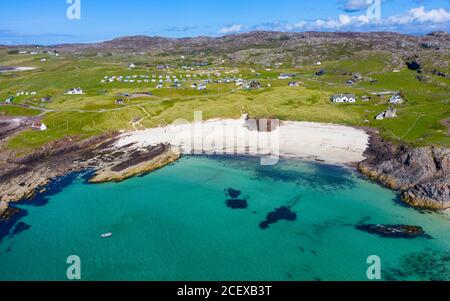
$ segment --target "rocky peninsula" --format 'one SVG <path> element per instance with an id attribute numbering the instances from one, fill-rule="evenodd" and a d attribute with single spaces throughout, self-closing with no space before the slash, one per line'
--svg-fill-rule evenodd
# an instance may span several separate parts
<path id="1" fill-rule="evenodd" d="M 103 168 L 97 171 L 93 177 L 88 181 L 91 183 L 114 182 L 120 182 L 137 175 L 154 171 L 176 161 L 180 158 L 180 152 L 167 144 L 160 144 L 153 147 L 147 147 L 146 149 L 134 151 L 129 154 L 127 158 L 120 159 L 120 164 L 113 160 L 112 164 L 108 164 Z"/>

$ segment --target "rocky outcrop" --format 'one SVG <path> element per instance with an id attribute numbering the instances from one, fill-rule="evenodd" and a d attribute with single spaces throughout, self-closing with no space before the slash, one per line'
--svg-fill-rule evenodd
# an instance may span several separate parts
<path id="1" fill-rule="evenodd" d="M 431 182 L 427 182 L 419 184 L 405 191 L 402 195 L 402 199 L 407 203 L 414 207 L 431 209 L 438 210 L 450 208 L 450 176 L 443 178 L 441 178 Z"/>
<path id="2" fill-rule="evenodd" d="M 436 146 L 415 148 L 402 145 L 397 145 L 383 140 L 377 135 L 372 135 L 369 147 L 365 154 L 367 159 L 359 164 L 358 168 L 361 173 L 378 182 L 392 189 L 401 191 L 403 201 L 415 207 L 436 210 L 442 210 L 450 207 L 450 198 L 449 194 L 450 180 L 450 149 Z"/>
<path id="3" fill-rule="evenodd" d="M 372 234 L 378 235 L 382 237 L 391 238 L 416 238 L 422 236 L 426 236 L 426 234 L 422 227 L 418 226 L 404 225 L 383 225 L 377 224 L 379 225 L 368 224 L 370 225 L 356 225 L 356 229 Z"/>
<path id="4" fill-rule="evenodd" d="M 0 211 L 0 221 L 7 221 L 9 220 L 21 210 L 17 208 L 10 208 L 6 206 L 7 207 L 2 207 L 4 208 L 3 211 Z"/>
<path id="5" fill-rule="evenodd" d="M 174 151 L 169 145 L 158 145 L 157 146 L 151 147 L 143 151 L 133 153 L 129 158 L 117 164 L 112 164 L 96 172 L 96 174 L 88 181 L 91 183 L 116 182 L 120 182 L 134 176 L 154 171 L 174 162 L 180 158 L 180 152 L 177 150 Z"/>
<path id="6" fill-rule="evenodd" d="M 0 152 L 0 202 L 8 203 L 31 198 L 43 187 L 49 184 L 51 180 L 69 173 L 92 167 L 92 159 L 96 157 L 94 150 L 102 148 L 105 141 L 114 141 L 116 133 L 109 133 L 103 135 L 78 141 L 70 137 L 65 138 L 49 144 L 30 153 L 21 156 L 2 148 Z"/>
<path id="7" fill-rule="evenodd" d="M 0 202 L 0 214 L 3 214 L 8 207 L 8 203 L 1 201 Z"/>
<path id="8" fill-rule="evenodd" d="M 77 171 L 88 170 L 95 170 L 99 171 L 91 182 L 120 181 L 130 177 L 160 168 L 177 160 L 181 156 L 166 145 L 152 146 L 142 150 L 134 145 L 126 145 L 122 147 L 115 147 L 117 133 L 110 133 L 82 140 L 78 140 L 68 137 L 51 143 L 30 153 L 20 156 L 4 148 L 0 153 L 0 214 L 7 212 L 9 203 L 33 198 L 37 193 L 45 191 L 45 187 L 55 179 Z"/>

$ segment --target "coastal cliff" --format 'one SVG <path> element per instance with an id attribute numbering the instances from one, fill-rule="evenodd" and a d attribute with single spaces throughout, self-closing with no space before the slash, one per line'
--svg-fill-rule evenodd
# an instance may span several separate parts
<path id="1" fill-rule="evenodd" d="M 400 191 L 404 202 L 414 207 L 435 210 L 441 210 L 450 208 L 450 149 L 443 147 L 434 146 L 415 148 L 404 145 L 397 145 L 384 140 L 375 134 L 371 136 L 369 147 L 365 152 L 366 160 L 358 164 L 358 170 L 369 178 L 382 184 L 389 188 Z"/>

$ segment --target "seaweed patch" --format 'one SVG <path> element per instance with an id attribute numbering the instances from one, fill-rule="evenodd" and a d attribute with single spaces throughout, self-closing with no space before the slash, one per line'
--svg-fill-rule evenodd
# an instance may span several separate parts
<path id="1" fill-rule="evenodd" d="M 31 228 L 31 225 L 29 225 L 23 222 L 18 222 L 15 226 L 10 235 L 13 236 L 13 235 L 17 235 Z"/>
<path id="2" fill-rule="evenodd" d="M 6 212 L 1 216 L 0 217 L 0 244 L 4 238 L 8 236 L 8 237 L 12 235 L 13 229 L 15 229 L 16 225 L 20 219 L 21 219 L 27 215 L 28 213 L 26 210 L 20 209 L 16 207 L 9 207 Z"/>
<path id="3" fill-rule="evenodd" d="M 428 249 L 421 252 L 411 253 L 403 256 L 398 267 L 390 267 L 385 270 L 384 274 L 385 280 L 411 280 L 434 281 L 450 281 L 450 252 Z"/>
<path id="4" fill-rule="evenodd" d="M 259 166 L 254 172 L 256 178 L 261 179 L 269 179 L 273 181 L 277 181 L 295 183 L 300 186 L 306 186 L 328 191 L 332 191 L 337 189 L 350 188 L 354 187 L 356 185 L 352 172 L 342 167 L 327 165 L 316 163 L 312 163 L 307 165 L 315 171 L 307 173 L 285 168 L 283 165 L 274 167 L 275 166 Z"/>
<path id="5" fill-rule="evenodd" d="M 287 207 L 281 207 L 277 209 L 276 209 L 268 214 L 265 221 L 261 222 L 259 226 L 262 229 L 266 229 L 272 224 L 276 223 L 281 220 L 292 221 L 296 221 L 297 219 L 297 214 Z"/>
<path id="6" fill-rule="evenodd" d="M 233 189 L 234 188 L 227 188 L 229 189 L 225 189 L 225 196 L 229 198 L 225 202 L 228 208 L 235 209 L 247 209 L 248 207 L 248 200 L 247 202 L 248 197 L 244 198 L 239 198 L 241 195 L 241 191 Z"/>
<path id="7" fill-rule="evenodd" d="M 239 199 L 230 199 L 225 201 L 227 206 L 228 207 L 232 209 L 246 209 L 248 208 L 248 204 L 247 200 Z"/>
<path id="8" fill-rule="evenodd" d="M 234 199 L 238 198 L 241 194 L 241 191 L 233 189 L 234 188 L 229 188 L 225 190 L 225 194 L 231 198 Z"/>

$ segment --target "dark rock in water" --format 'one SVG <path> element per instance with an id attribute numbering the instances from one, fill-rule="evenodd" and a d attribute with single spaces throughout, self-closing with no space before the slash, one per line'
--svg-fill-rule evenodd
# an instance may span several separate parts
<path id="1" fill-rule="evenodd" d="M 248 204 L 247 200 L 235 199 L 228 199 L 230 200 L 226 200 L 226 204 L 229 208 L 234 209 L 246 209 L 248 208 Z"/>
<path id="2" fill-rule="evenodd" d="M 0 243 L 4 238 L 10 236 L 8 235 L 12 235 L 12 231 L 20 219 L 27 215 L 27 211 L 25 210 L 14 207 L 10 207 L 1 215 L 0 220 Z"/>
<path id="3" fill-rule="evenodd" d="M 12 232 L 11 235 L 16 235 L 21 233 L 31 228 L 31 226 L 23 222 L 18 222 Z"/>
<path id="4" fill-rule="evenodd" d="M 20 209 L 13 207 L 9 207 L 1 214 L 0 215 L 0 221 L 2 220 L 7 221 L 11 219 L 13 217 L 18 213 L 20 212 Z"/>
<path id="5" fill-rule="evenodd" d="M 228 207 L 232 209 L 247 209 L 248 207 L 248 203 L 246 198 L 245 197 L 240 199 L 237 198 L 241 196 L 241 191 L 233 189 L 234 188 L 227 188 L 229 189 L 225 189 L 225 195 L 230 198 L 225 201 L 225 202 L 227 206 Z"/>
<path id="6" fill-rule="evenodd" d="M 233 199 L 234 199 L 238 198 L 241 194 L 241 191 L 236 190 L 231 188 L 229 188 L 225 190 L 226 195 Z"/>
<path id="7" fill-rule="evenodd" d="M 260 223 L 260 225 L 259 225 L 261 229 L 267 229 L 271 223 L 272 224 L 273 224 L 281 220 L 291 221 L 295 221 L 297 219 L 297 215 L 296 213 L 291 211 L 288 207 L 280 207 L 282 208 L 275 209 L 275 211 L 269 213 L 267 216 L 266 220 Z"/>
<path id="8" fill-rule="evenodd" d="M 425 232 L 422 227 L 418 226 L 402 225 L 379 225 L 370 224 L 366 225 L 358 225 L 355 227 L 359 230 L 369 233 L 378 235 L 382 237 L 393 238 L 415 238 L 421 236 L 425 236 Z"/>

